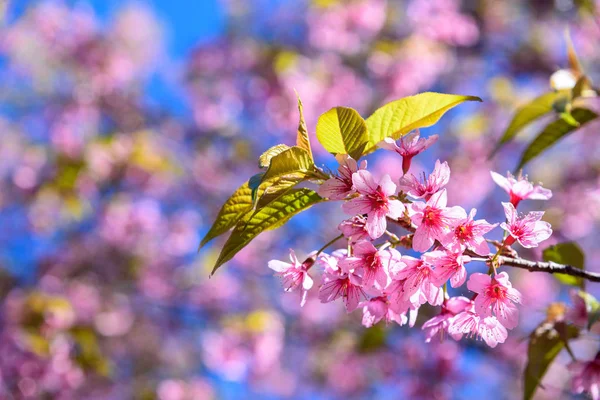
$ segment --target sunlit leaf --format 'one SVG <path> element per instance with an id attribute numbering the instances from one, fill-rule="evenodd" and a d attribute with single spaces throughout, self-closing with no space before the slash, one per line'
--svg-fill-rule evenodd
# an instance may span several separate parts
<path id="1" fill-rule="evenodd" d="M 275 156 L 271 160 L 270 166 L 266 172 L 262 177 L 258 191 L 259 199 L 255 208 L 259 209 L 265 204 L 272 200 L 283 192 L 301 182 L 314 176 L 316 169 L 310 156 L 304 149 L 294 146 Z"/>
<path id="2" fill-rule="evenodd" d="M 313 157 L 307 127 L 304 117 L 303 112 L 303 106 L 300 98 L 297 92 L 296 94 L 297 96 L 299 115 L 299 123 L 297 133 L 297 138 L 296 142 L 297 146 L 305 150 L 309 155 L 311 160 L 313 160 Z"/>
<path id="3" fill-rule="evenodd" d="M 202 240 L 200 244 L 200 248 L 214 238 L 224 233 L 234 226 L 242 216 L 252 208 L 252 190 L 249 186 L 248 182 L 246 182 L 232 194 L 222 207 L 209 231 Z"/>
<path id="4" fill-rule="evenodd" d="M 568 95 L 568 91 L 559 91 L 546 93 L 538 97 L 526 104 L 518 108 L 508 127 L 493 151 L 491 155 L 492 157 L 502 146 L 502 145 L 514 138 L 525 126 L 554 110 L 554 104 L 561 99 L 567 99 Z"/>
<path id="5" fill-rule="evenodd" d="M 517 170 L 523 167 L 526 163 L 530 161 L 540 154 L 545 150 L 553 145 L 562 138 L 577 129 L 581 126 L 595 119 L 598 115 L 594 112 L 590 110 L 582 108 L 576 108 L 571 111 L 571 116 L 579 123 L 579 127 L 571 124 L 561 118 L 552 122 L 543 129 L 543 130 L 534 140 L 524 152 L 517 168 Z"/>
<path id="6" fill-rule="evenodd" d="M 291 147 L 284 144 L 279 144 L 270 148 L 262 154 L 259 158 L 259 168 L 268 168 L 270 164 L 271 159 L 275 156 L 290 148 Z"/>
<path id="7" fill-rule="evenodd" d="M 247 221 L 240 221 L 225 244 L 216 262 L 211 274 L 214 274 L 219 267 L 229 260 L 249 243 L 260 233 L 276 226 L 281 226 L 281 222 L 288 219 L 322 200 L 317 193 L 312 190 L 305 188 L 300 189 L 291 189 L 280 196 L 259 210 Z"/>
<path id="8" fill-rule="evenodd" d="M 364 120 L 354 109 L 343 107 L 335 107 L 320 116 L 316 128 L 316 134 L 319 141 L 327 151 L 333 154 L 348 154 L 356 160 L 361 157 L 368 143 L 367 127 Z"/>
<path id="9" fill-rule="evenodd" d="M 579 269 L 584 269 L 585 257 L 581 248 L 574 242 L 564 242 L 566 243 L 561 243 L 548 247 L 543 250 L 543 257 L 544 261 L 550 261 L 566 265 L 570 265 Z M 569 285 L 583 287 L 585 281 L 581 278 L 563 274 L 553 274 L 561 283 Z"/>
<path id="10" fill-rule="evenodd" d="M 375 150 L 377 144 L 387 137 L 391 137 L 396 140 L 402 136 L 417 128 L 426 127 L 433 125 L 450 109 L 466 101 L 482 101 L 479 97 L 429 92 L 426 92 L 394 101 L 387 104 L 378 109 L 366 120 L 369 136 L 369 140 L 365 154 Z"/>
<path id="11" fill-rule="evenodd" d="M 565 341 L 575 338 L 579 335 L 579 329 L 572 325 L 568 325 L 563 322 L 558 322 L 554 324 L 549 322 L 544 322 L 537 327 L 530 336 L 528 348 L 528 361 L 524 373 L 524 400 L 528 400 L 532 398 L 541 382 L 549 366 L 559 353 L 565 346 Z"/>

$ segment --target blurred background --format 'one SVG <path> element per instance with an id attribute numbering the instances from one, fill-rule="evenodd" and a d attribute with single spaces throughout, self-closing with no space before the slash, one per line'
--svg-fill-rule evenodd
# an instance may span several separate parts
<path id="1" fill-rule="evenodd" d="M 452 173 L 448 188 L 450 204 L 478 208 L 478 215 L 499 223 L 506 194 L 493 184 L 488 172 L 513 170 L 526 143 L 545 123 L 535 123 L 491 160 L 486 159 L 517 106 L 549 90 L 549 75 L 567 65 L 564 31 L 567 27 L 586 72 L 596 83 L 600 81 L 600 20 L 593 14 L 594 0 L 477 1 L 473 0 L 355 0 L 49 1 L 3 0 L 0 30 L 0 399 L 324 399 L 335 398 L 406 399 L 519 398 L 529 332 L 545 318 L 545 308 L 553 301 L 568 299 L 567 292 L 552 276 L 511 269 L 512 281 L 524 295 L 520 327 L 512 331 L 507 342 L 493 350 L 473 340 L 426 343 L 420 329 L 379 324 L 367 330 L 360 325 L 361 311 L 347 315 L 341 302 L 320 304 L 316 284 L 302 309 L 297 294 L 286 294 L 266 264 L 271 258 L 286 259 L 291 247 L 302 257 L 337 235 L 336 226 L 344 217 L 338 203 L 320 205 L 295 218 L 283 229 L 264 233 L 210 279 L 208 275 L 225 238 L 216 239 L 197 254 L 198 245 L 226 198 L 258 169 L 256 158 L 272 144 L 294 143 L 298 118 L 294 88 L 301 96 L 318 166 L 336 167 L 313 135 L 318 115 L 337 105 L 353 107 L 365 117 L 385 102 L 427 90 L 480 96 L 485 103 L 460 105 L 422 135 L 440 134 L 438 144 L 412 162 L 416 170 L 431 171 L 436 158 L 449 161 Z M 543 209 L 556 232 L 547 243 L 575 240 L 586 252 L 586 269 L 600 271 L 600 125 L 591 122 L 527 166 L 525 173 L 555 193 L 550 202 L 523 202 L 524 209 Z M 569 398 L 567 356 L 559 355 L 538 398 Z M 401 175 L 401 159 L 396 154 L 377 152 L 367 158 L 374 174 L 390 173 L 395 180 Z M 600 343 L 587 337 L 573 348 L 582 358 L 592 358 Z M 417 327 L 436 312 L 423 307 Z M 523 257 L 540 257 L 538 252 L 522 252 Z M 587 286 L 591 293 L 600 294 L 597 285 Z"/>

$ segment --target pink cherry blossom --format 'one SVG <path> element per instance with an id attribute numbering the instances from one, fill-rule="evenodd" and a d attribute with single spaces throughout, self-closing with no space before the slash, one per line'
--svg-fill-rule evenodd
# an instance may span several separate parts
<path id="1" fill-rule="evenodd" d="M 463 296 L 459 296 L 448 299 L 442 306 L 441 313 L 427 321 L 423 325 L 421 329 L 425 331 L 426 341 L 428 344 L 431 340 L 431 339 L 438 335 L 443 339 L 443 333 L 446 332 L 451 323 L 452 318 L 456 315 L 464 311 L 468 307 L 472 305 L 472 301 Z M 450 334 L 455 340 L 459 340 L 463 335 L 459 333 Z"/>
<path id="2" fill-rule="evenodd" d="M 359 306 L 363 306 L 363 313 L 362 324 L 368 328 L 383 320 L 387 323 L 395 321 L 401 325 L 406 324 L 405 318 L 407 317 L 397 314 L 390 306 L 389 300 L 384 296 L 379 296 L 360 303 Z"/>
<path id="3" fill-rule="evenodd" d="M 342 233 L 348 239 L 350 244 L 353 244 L 361 240 L 369 240 L 370 238 L 369 234 L 366 227 L 367 219 L 361 215 L 358 215 L 346 220 L 339 224 L 338 228 Z"/>
<path id="4" fill-rule="evenodd" d="M 435 164 L 434 171 L 427 177 L 423 176 L 421 181 L 414 174 L 405 175 L 400 178 L 398 188 L 415 198 L 425 198 L 426 200 L 439 191 L 448 184 L 450 177 L 450 169 L 447 162 L 441 163 L 438 159 Z"/>
<path id="5" fill-rule="evenodd" d="M 417 227 L 413 237 L 413 250 L 421 252 L 425 252 L 431 247 L 436 239 L 440 241 L 450 232 L 450 226 L 454 224 L 458 220 L 466 219 L 466 214 L 465 210 L 458 206 L 447 208 L 447 194 L 445 188 L 431 197 L 426 203 L 420 202 L 413 202 L 410 207 L 411 220 Z"/>
<path id="6" fill-rule="evenodd" d="M 383 235 L 387 227 L 386 216 L 398 220 L 403 214 L 406 207 L 398 200 L 388 198 L 396 192 L 396 186 L 391 180 L 389 175 L 384 175 L 378 184 L 367 170 L 360 170 L 352 175 L 354 187 L 360 196 L 350 200 L 343 204 L 342 208 L 346 213 L 354 215 L 359 214 L 367 214 L 367 230 L 372 239 L 376 239 Z"/>
<path id="7" fill-rule="evenodd" d="M 507 220 L 508 221 L 499 225 L 511 235 L 505 241 L 506 245 L 511 245 L 516 240 L 524 247 L 528 248 L 537 247 L 539 243 L 549 238 L 552 233 L 551 225 L 548 222 L 540 221 L 545 212 L 538 211 L 529 213 L 523 216 L 518 216 L 514 204 L 502 202 Z"/>
<path id="8" fill-rule="evenodd" d="M 574 393 L 581 394 L 585 392 L 589 393 L 593 400 L 600 400 L 600 360 L 597 355 L 595 359 L 587 362 L 577 361 L 571 362 L 568 366 L 569 371 L 572 373 L 572 390 Z"/>
<path id="9" fill-rule="evenodd" d="M 510 197 L 510 201 L 516 208 L 521 200 L 530 199 L 543 200 L 547 200 L 551 198 L 552 194 L 551 190 L 543 188 L 540 184 L 535 186 L 524 177 L 519 176 L 517 179 L 509 173 L 507 173 L 507 178 L 495 172 L 490 171 L 493 180 L 496 183 L 508 193 Z"/>
<path id="10" fill-rule="evenodd" d="M 293 291 L 299 288 L 302 288 L 302 292 L 301 307 L 305 304 L 308 291 L 312 288 L 314 282 L 308 273 L 308 269 L 314 264 L 314 258 L 310 257 L 303 263 L 300 263 L 296 256 L 294 251 L 290 249 L 290 258 L 292 264 L 277 260 L 272 260 L 268 262 L 268 267 L 276 272 L 275 276 L 280 276 L 282 279 L 285 291 L 288 292 Z"/>
<path id="11" fill-rule="evenodd" d="M 427 149 L 438 140 L 438 135 L 433 135 L 427 138 L 420 138 L 420 133 L 418 129 L 417 130 L 404 136 L 399 140 L 399 144 L 391 138 L 386 138 L 378 144 L 378 147 L 384 149 L 394 151 L 401 155 L 403 159 L 402 161 L 403 173 L 406 174 L 410 168 L 412 158 Z"/>
<path id="12" fill-rule="evenodd" d="M 422 293 L 426 300 L 433 305 L 439 305 L 443 299 L 443 290 L 432 282 L 434 275 L 434 271 L 431 265 L 420 259 L 416 259 L 409 256 L 402 256 L 402 262 L 407 266 L 394 274 L 394 279 L 403 280 L 402 291 L 402 296 L 404 300 L 408 300 L 413 295 L 418 292 Z"/>
<path id="13" fill-rule="evenodd" d="M 465 219 L 457 220 L 453 224 L 449 233 L 441 239 L 441 243 L 448 249 L 455 252 L 462 252 L 469 249 L 480 255 L 489 255 L 489 247 L 483 236 L 499 224 L 491 224 L 484 220 L 473 220 L 477 210 L 473 208 Z"/>
<path id="14" fill-rule="evenodd" d="M 330 302 L 342 296 L 347 312 L 351 312 L 357 308 L 361 299 L 365 297 L 365 293 L 361 287 L 362 281 L 362 277 L 353 271 L 347 273 L 339 270 L 327 271 L 323 272 L 323 283 L 319 289 L 319 298 L 322 303 Z"/>
<path id="15" fill-rule="evenodd" d="M 493 316 L 483 317 L 477 314 L 473 310 L 473 305 L 469 308 L 453 317 L 448 328 L 448 333 L 454 337 L 460 337 L 467 334 L 467 337 L 473 337 L 484 340 L 488 346 L 494 348 L 499 343 L 504 343 L 508 335 L 506 328 Z"/>
<path id="16" fill-rule="evenodd" d="M 433 283 L 440 287 L 450 279 L 451 286 L 455 288 L 460 286 L 466 281 L 467 272 L 464 264 L 471 261 L 471 258 L 461 253 L 455 253 L 448 251 L 437 250 L 423 254 L 422 258 L 427 262 L 435 266 L 434 275 L 432 279 Z"/>
<path id="17" fill-rule="evenodd" d="M 384 289 L 390 283 L 389 269 L 399 269 L 401 257 L 400 253 L 394 249 L 388 249 L 378 250 L 370 241 L 360 241 L 353 246 L 353 256 L 345 258 L 338 263 L 340 267 L 345 273 L 353 270 L 362 276 L 362 285 L 367 288 L 374 287 L 379 290 Z"/>
<path id="18" fill-rule="evenodd" d="M 334 175 L 329 179 L 321 184 L 318 189 L 318 193 L 321 197 L 328 198 L 332 200 L 343 200 L 349 195 L 355 192 L 353 186 L 352 175 L 360 169 L 365 169 L 367 164 L 363 159 L 359 168 L 356 161 L 350 156 L 344 154 L 340 154 L 335 157 L 340 164 L 338 168 L 339 175 Z"/>
<path id="19" fill-rule="evenodd" d="M 486 274 L 478 273 L 472 273 L 467 284 L 468 289 L 478 294 L 474 301 L 477 313 L 483 316 L 491 316 L 493 311 L 498 320 L 507 328 L 511 329 L 517 326 L 518 322 L 518 310 L 515 303 L 521 303 L 521 293 L 513 287 L 506 272 L 502 272 L 492 277 Z"/>
<path id="20" fill-rule="evenodd" d="M 580 294 L 579 290 L 572 289 L 569 293 L 571 300 L 571 306 L 567 310 L 565 314 L 565 319 L 570 322 L 584 329 L 587 325 L 589 320 L 589 313 L 591 312 L 591 308 L 583 297 L 586 294 Z"/>

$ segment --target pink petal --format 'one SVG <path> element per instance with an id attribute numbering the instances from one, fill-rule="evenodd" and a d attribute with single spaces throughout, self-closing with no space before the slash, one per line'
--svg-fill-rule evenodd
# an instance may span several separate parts
<path id="1" fill-rule="evenodd" d="M 515 221 L 517 216 L 516 210 L 513 204 L 509 202 L 503 202 L 501 203 L 504 209 L 505 213 L 507 219 L 509 224 L 514 224 Z"/>
<path id="2" fill-rule="evenodd" d="M 405 210 L 405 206 L 404 205 L 401 201 L 397 200 L 389 200 L 388 205 L 388 212 L 387 214 L 390 218 L 397 219 L 401 218 L 403 215 Z"/>
<path id="3" fill-rule="evenodd" d="M 436 193 L 427 201 L 427 205 L 437 208 L 445 208 L 447 203 L 447 194 L 446 189 L 442 189 L 442 190 Z"/>
<path id="4" fill-rule="evenodd" d="M 392 181 L 389 175 L 387 174 L 380 179 L 379 186 L 380 186 L 382 191 L 386 196 L 390 196 L 395 194 L 396 190 L 396 186 Z"/>
<path id="5" fill-rule="evenodd" d="M 352 199 L 343 203 L 342 206 L 342 210 L 347 214 L 352 215 L 365 214 L 369 213 L 372 209 L 372 204 L 370 200 L 364 197 L 357 197 L 359 198 Z"/>
<path id="6" fill-rule="evenodd" d="M 434 238 L 431 236 L 430 231 L 426 226 L 421 226 L 417 228 L 413 236 L 413 250 L 420 252 L 424 252 L 428 250 L 432 246 L 434 242 Z"/>
<path id="7" fill-rule="evenodd" d="M 366 226 L 367 231 L 372 239 L 376 239 L 380 237 L 385 233 L 387 226 L 386 219 L 384 211 L 379 210 L 374 212 L 369 213 Z"/>
<path id="8" fill-rule="evenodd" d="M 491 284 L 491 278 L 489 275 L 481 273 L 472 273 L 467 284 L 467 288 L 473 292 L 478 293 L 482 293 L 485 289 L 485 288 Z"/>
<path id="9" fill-rule="evenodd" d="M 292 267 L 292 265 L 279 260 L 272 260 L 268 262 L 268 267 L 273 270 L 277 272 L 283 272 Z"/>
<path id="10" fill-rule="evenodd" d="M 354 187 L 359 193 L 364 194 L 372 194 L 376 193 L 378 185 L 375 181 L 369 171 L 363 170 L 359 170 L 352 175 L 352 179 Z"/>
<path id="11" fill-rule="evenodd" d="M 490 172 L 491 176 L 495 183 L 497 184 L 508 193 L 510 193 L 512 186 L 506 177 L 503 176 L 495 172 L 491 171 Z"/>

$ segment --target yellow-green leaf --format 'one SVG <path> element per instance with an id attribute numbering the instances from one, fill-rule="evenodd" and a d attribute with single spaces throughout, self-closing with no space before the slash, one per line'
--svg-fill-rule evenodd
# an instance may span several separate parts
<path id="1" fill-rule="evenodd" d="M 550 246 L 543 250 L 543 257 L 544 261 L 549 261 L 572 266 L 579 269 L 584 269 L 585 257 L 581 248 L 574 242 L 566 242 Z M 583 287 L 585 281 L 581 278 L 563 274 L 553 274 L 561 283 L 569 285 Z"/>
<path id="2" fill-rule="evenodd" d="M 312 161 L 314 159 L 312 153 L 307 127 L 304 117 L 303 112 L 303 106 L 300 98 L 297 92 L 296 92 L 298 104 L 299 116 L 299 123 L 297 133 L 297 138 L 296 142 L 297 146 L 305 150 L 309 155 Z"/>
<path id="3" fill-rule="evenodd" d="M 539 96 L 528 103 L 518 108 L 507 129 L 493 151 L 490 157 L 494 155 L 504 144 L 512 139 L 527 125 L 545 115 L 553 111 L 555 103 L 559 100 L 564 100 L 568 99 L 568 91 L 563 90 L 556 92 L 552 91 Z"/>
<path id="4" fill-rule="evenodd" d="M 369 136 L 369 141 L 365 154 L 376 150 L 376 145 L 384 139 L 390 137 L 396 140 L 413 130 L 418 128 L 431 126 L 437 122 L 443 115 L 448 110 L 466 101 L 482 101 L 479 97 L 429 92 L 426 92 L 394 101 L 387 104 L 378 109 L 366 120 Z"/>
<path id="5" fill-rule="evenodd" d="M 558 322 L 554 324 L 548 322 L 544 322 L 537 327 L 531 334 L 528 348 L 528 361 L 524 373 L 524 400 L 530 400 L 541 382 L 549 366 L 559 353 L 565 346 L 565 342 L 578 336 L 580 331 L 574 326 L 565 324 L 564 322 Z"/>
<path id="6" fill-rule="evenodd" d="M 259 158 L 259 168 L 268 168 L 270 164 L 271 159 L 275 156 L 290 148 L 290 147 L 284 144 L 279 144 L 270 148 L 262 154 Z"/>
<path id="7" fill-rule="evenodd" d="M 316 128 L 316 134 L 319 141 L 327 151 L 333 154 L 347 154 L 356 160 L 362 155 L 367 145 L 369 139 L 365 122 L 356 110 L 344 107 L 335 107 L 320 116 Z"/>
<path id="8" fill-rule="evenodd" d="M 256 207 L 258 209 L 276 197 L 281 193 L 312 176 L 312 173 L 315 169 L 313 162 L 309 154 L 302 148 L 294 146 L 273 157 L 271 161 L 268 169 L 262 177 L 258 191 L 259 200 Z"/>
<path id="9" fill-rule="evenodd" d="M 259 210 L 247 221 L 240 221 L 225 244 L 218 258 L 211 274 L 214 274 L 219 267 L 229 260 L 249 243 L 259 234 L 264 231 L 276 227 L 281 226 L 282 221 L 286 221 L 290 218 L 298 213 L 307 209 L 322 200 L 317 193 L 312 190 L 305 188 L 299 189 L 291 189 L 286 192 Z"/>
<path id="10" fill-rule="evenodd" d="M 554 121 L 547 125 L 528 147 L 523 154 L 519 163 L 517 170 L 521 168 L 527 163 L 565 136 L 598 117 L 596 113 L 590 110 L 582 108 L 576 108 L 571 111 L 571 115 L 575 121 L 579 124 L 579 126 L 575 126 L 561 118 Z"/>
<path id="11" fill-rule="evenodd" d="M 200 248 L 214 238 L 222 234 L 232 228 L 245 213 L 251 210 L 253 202 L 252 201 L 252 190 L 246 182 L 232 194 L 222 207 L 209 231 L 201 241 Z"/>

